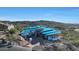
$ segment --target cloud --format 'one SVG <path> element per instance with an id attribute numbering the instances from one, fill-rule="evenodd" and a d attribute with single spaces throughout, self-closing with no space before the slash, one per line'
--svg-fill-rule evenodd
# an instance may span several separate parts
<path id="1" fill-rule="evenodd" d="M 5 17 L 0 17 L 0 21 L 35 21 L 42 20 L 46 20 L 41 18 L 37 19 L 29 19 L 31 18 L 27 19 L 28 18 L 21 19 L 17 18 Z"/>

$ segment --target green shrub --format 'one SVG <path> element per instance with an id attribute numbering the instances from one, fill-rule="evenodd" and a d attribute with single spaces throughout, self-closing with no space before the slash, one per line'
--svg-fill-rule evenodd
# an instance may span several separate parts
<path id="1" fill-rule="evenodd" d="M 9 32 L 11 34 L 13 34 L 17 32 L 17 29 L 10 29 Z"/>

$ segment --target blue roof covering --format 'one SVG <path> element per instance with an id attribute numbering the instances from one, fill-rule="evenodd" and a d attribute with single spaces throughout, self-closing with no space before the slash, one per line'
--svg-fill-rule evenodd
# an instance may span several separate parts
<path id="1" fill-rule="evenodd" d="M 45 28 L 41 31 L 43 32 L 44 31 L 49 31 L 50 30 L 51 31 L 56 29 L 49 28 Z"/>
<path id="2" fill-rule="evenodd" d="M 58 30 L 54 28 L 50 28 L 43 26 L 38 26 L 40 25 L 36 26 L 26 27 L 21 31 L 20 35 L 21 33 L 21 36 L 26 36 L 30 34 L 28 33 L 31 33 L 39 29 L 41 29 L 40 33 L 43 35 L 50 36 L 48 35 L 60 34 L 61 34 L 61 31 Z"/>
<path id="3" fill-rule="evenodd" d="M 45 33 L 46 36 L 51 35 L 60 34 L 62 32 L 57 33 L 59 32 L 48 32 L 50 33 Z"/>

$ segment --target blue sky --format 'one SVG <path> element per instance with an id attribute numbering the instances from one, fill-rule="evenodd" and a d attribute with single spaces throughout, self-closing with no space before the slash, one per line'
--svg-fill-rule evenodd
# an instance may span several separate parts
<path id="1" fill-rule="evenodd" d="M 79 8 L 77 7 L 70 7 L 72 8 L 68 7 L 18 7 L 20 8 L 16 7 L 17 8 L 13 7 L 15 8 L 7 7 L 3 7 L 5 8 L 0 7 L 0 20 L 5 21 L 5 20 L 8 21 L 36 21 L 41 20 L 54 21 L 68 23 L 78 23 L 79 25 Z"/>

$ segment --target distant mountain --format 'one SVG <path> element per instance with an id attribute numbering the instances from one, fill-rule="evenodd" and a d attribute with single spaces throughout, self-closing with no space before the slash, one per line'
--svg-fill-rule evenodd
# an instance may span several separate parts
<path id="1" fill-rule="evenodd" d="M 51 27 L 64 28 L 62 29 L 69 28 L 79 28 L 79 24 L 71 24 L 63 23 L 52 21 L 18 21 L 14 22 L 6 21 L 0 21 L 4 23 L 14 24 L 16 26 L 17 25 L 21 27 L 22 28 L 26 26 L 35 25 L 42 25 L 46 26 Z"/>

